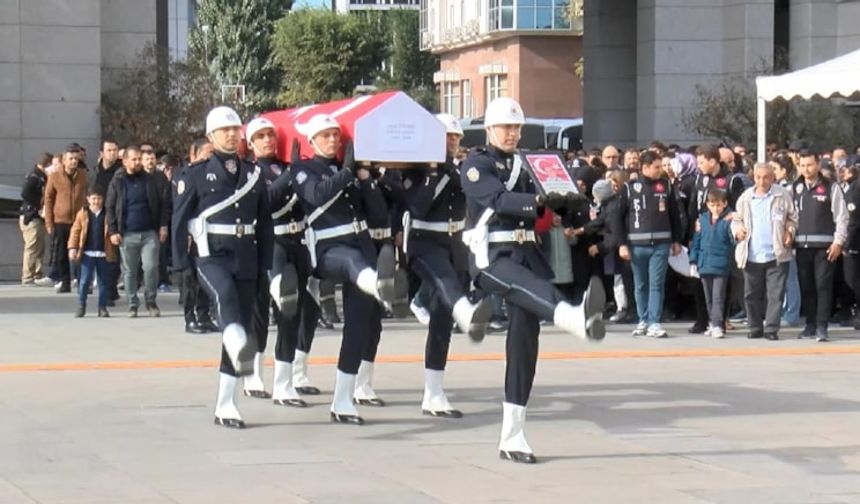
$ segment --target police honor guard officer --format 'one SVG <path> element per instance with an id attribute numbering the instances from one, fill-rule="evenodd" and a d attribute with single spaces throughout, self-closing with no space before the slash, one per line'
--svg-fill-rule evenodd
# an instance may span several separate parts
<path id="1" fill-rule="evenodd" d="M 379 254 L 395 257 L 392 223 L 392 216 L 403 201 L 400 170 L 371 169 L 371 174 L 383 196 L 384 206 L 369 207 L 366 216 L 369 234 Z M 391 304 L 383 305 L 377 302 L 373 307 L 373 312 L 366 315 L 370 324 L 368 341 L 365 346 L 356 380 L 356 386 L 353 399 L 356 404 L 367 406 L 385 406 L 384 400 L 380 399 L 372 386 L 376 357 L 382 333 L 382 320 L 385 309 L 391 308 Z M 402 292 L 396 292 L 394 302 L 398 308 L 405 307 L 408 302 L 408 293 L 404 288 Z M 394 273 L 398 278 L 396 285 L 403 288 L 407 287 L 407 279 L 401 276 L 404 270 L 398 270 Z"/>
<path id="2" fill-rule="evenodd" d="M 536 459 L 524 433 L 526 407 L 533 383 L 538 353 L 538 338 L 541 320 L 552 320 L 556 326 L 580 338 L 601 340 L 606 332 L 601 318 L 606 296 L 600 281 L 591 281 L 581 305 L 570 305 L 549 280 L 554 275 L 535 242 L 534 221 L 547 207 L 561 211 L 571 204 L 580 203 L 557 193 L 551 193 L 545 197 L 537 195 L 535 185 L 515 156 L 525 118 L 520 105 L 510 98 L 497 98 L 488 105 L 485 115 L 485 125 L 490 145 L 473 150 L 461 167 L 461 183 L 466 197 L 468 214 L 471 226 L 466 237 L 475 260 L 477 286 L 485 291 L 502 295 L 507 304 L 510 323 L 507 335 L 505 395 L 499 457 L 517 462 L 534 463 Z"/>
<path id="3" fill-rule="evenodd" d="M 355 167 L 351 144 L 346 145 L 343 163 L 338 163 L 335 158 L 341 147 L 341 130 L 336 120 L 329 115 L 317 114 L 304 124 L 297 124 L 297 128 L 305 134 L 316 155 L 312 159 L 299 161 L 291 167 L 292 185 L 307 215 L 306 240 L 317 276 L 343 284 L 344 327 L 330 418 L 335 422 L 362 425 L 363 421 L 352 401 L 363 350 L 370 337 L 366 317 L 374 308 L 374 303 L 392 301 L 395 296 L 394 274 L 395 260 L 392 249 L 383 248 L 379 256 L 367 230 L 366 215 L 386 210 L 384 197 L 367 170 Z"/>
<path id="4" fill-rule="evenodd" d="M 235 110 L 221 106 L 210 111 L 206 120 L 206 132 L 216 151 L 201 167 L 188 169 L 187 177 L 178 183 L 173 218 L 173 251 L 175 264 L 181 270 L 189 266 L 186 236 L 190 232 L 198 248 L 197 270 L 201 283 L 215 302 L 223 337 L 220 381 L 215 412 L 215 423 L 229 427 L 241 428 L 245 426 L 234 401 L 239 377 L 253 373 L 253 359 L 256 347 L 248 336 L 257 283 L 261 271 L 270 269 L 273 240 L 271 218 L 266 187 L 257 168 L 241 160 L 236 154 L 241 135 L 241 121 Z"/>
<path id="5" fill-rule="evenodd" d="M 798 277 L 802 298 L 801 307 L 807 324 L 799 337 L 813 337 L 822 342 L 828 340 L 828 322 L 830 315 L 833 290 L 835 263 L 841 254 L 846 241 L 849 216 L 842 191 L 838 184 L 821 176 L 817 155 L 803 150 L 799 157 L 799 169 L 801 176 L 793 185 L 795 201 L 798 212 L 798 224 L 795 242 Z"/>
<path id="6" fill-rule="evenodd" d="M 257 118 L 249 122 L 246 131 L 249 146 L 253 152 L 256 164 L 267 186 L 274 233 L 274 245 L 271 278 L 262 279 L 258 286 L 257 306 L 254 314 L 253 331 L 257 347 L 254 363 L 254 374 L 245 378 L 244 395 L 261 398 L 272 397 L 275 404 L 288 406 L 303 407 L 308 406 L 299 396 L 293 385 L 293 364 L 298 336 L 302 328 L 302 310 L 313 309 L 307 306 L 308 296 L 305 286 L 310 272 L 310 260 L 306 248 L 301 242 L 305 226 L 304 213 L 292 188 L 287 166 L 276 158 L 277 134 L 274 124 L 266 118 Z M 265 390 L 262 374 L 263 358 L 267 342 L 270 299 L 274 304 L 274 317 L 277 327 L 277 337 L 275 348 L 273 391 L 271 397 Z"/>
<path id="7" fill-rule="evenodd" d="M 428 304 L 430 315 L 428 333 L 425 348 L 425 385 L 422 406 L 423 414 L 437 417 L 460 418 L 463 412 L 452 407 L 443 389 L 443 378 L 448 356 L 453 323 L 474 340 L 479 341 L 483 338 L 486 325 L 492 313 L 492 305 L 486 300 L 475 304 L 468 298 L 468 252 L 462 240 L 462 232 L 465 227 L 466 202 L 461 185 L 458 162 L 454 159 L 464 133 L 457 120 L 449 114 L 440 114 L 436 117 L 446 126 L 447 146 L 447 161 L 437 169 L 412 169 L 404 174 L 403 186 L 407 197 L 408 213 L 404 219 L 404 242 L 410 266 L 422 281 L 422 289 L 429 289 Z"/>

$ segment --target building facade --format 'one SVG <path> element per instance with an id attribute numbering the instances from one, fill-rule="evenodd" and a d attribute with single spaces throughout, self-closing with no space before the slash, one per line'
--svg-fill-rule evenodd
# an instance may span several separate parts
<path id="1" fill-rule="evenodd" d="M 589 147 L 612 143 L 623 145 L 644 145 L 654 140 L 683 144 L 701 140 L 684 128 L 683 117 L 696 95 L 696 86 L 717 85 L 723 77 L 748 75 L 754 70 L 776 66 L 778 70 L 796 70 L 860 48 L 860 0 L 586 0 L 584 8 L 584 56 L 586 63 L 584 82 L 584 141 Z"/>
<path id="2" fill-rule="evenodd" d="M 421 48 L 440 55 L 440 69 L 434 76 L 440 95 L 440 110 L 461 118 L 482 116 L 487 103 L 498 96 L 508 96 L 519 100 L 528 116 L 546 118 L 578 117 L 582 116 L 582 87 L 574 69 L 581 54 L 582 20 L 569 14 L 568 0 L 421 0 L 420 9 Z"/>
<path id="3" fill-rule="evenodd" d="M 345 14 L 356 11 L 380 10 L 401 9 L 418 9 L 419 5 L 418 0 L 332 0 L 332 8 L 336 13 Z"/>
<path id="4" fill-rule="evenodd" d="M 73 140 L 87 147 L 89 164 L 95 163 L 100 141 L 100 102 L 102 92 L 111 87 L 117 73 L 133 63 L 139 51 L 151 42 L 162 41 L 166 44 L 168 0 L 0 0 L 0 134 L 0 151 L 4 159 L 0 166 L 0 184 L 19 186 L 25 172 L 31 168 L 40 152 L 59 152 Z"/>

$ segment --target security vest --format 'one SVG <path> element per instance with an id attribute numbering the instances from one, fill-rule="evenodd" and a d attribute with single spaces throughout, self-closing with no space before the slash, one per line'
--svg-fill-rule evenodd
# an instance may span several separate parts
<path id="1" fill-rule="evenodd" d="M 672 229 L 669 208 L 673 204 L 671 184 L 666 178 L 652 179 L 643 176 L 635 181 L 626 183 L 627 215 L 627 222 L 628 240 L 631 245 L 652 245 L 660 243 L 670 243 L 672 239 Z"/>
<path id="2" fill-rule="evenodd" d="M 731 201 L 730 188 L 733 179 L 732 174 L 725 165 L 721 164 L 719 172 L 714 176 L 704 175 L 700 173 L 697 174 L 695 185 L 696 205 L 699 214 L 704 212 L 708 212 L 707 203 L 708 193 L 715 190 L 721 190 L 726 192 L 729 199 L 729 207 L 734 208 L 734 201 Z"/>
<path id="3" fill-rule="evenodd" d="M 796 248 L 828 248 L 832 242 L 835 230 L 835 224 L 831 206 L 832 202 L 831 194 L 833 183 L 820 176 L 815 184 L 807 189 L 806 180 L 802 177 L 793 184 L 795 202 L 798 212 L 799 220 L 795 242 Z"/>

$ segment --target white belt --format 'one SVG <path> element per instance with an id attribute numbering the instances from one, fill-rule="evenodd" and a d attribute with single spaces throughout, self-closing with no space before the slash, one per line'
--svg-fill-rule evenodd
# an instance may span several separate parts
<path id="1" fill-rule="evenodd" d="M 247 235 L 252 236 L 255 234 L 255 226 L 252 224 L 243 224 L 239 223 L 235 224 L 208 223 L 206 227 L 207 234 L 230 235 L 238 237 L 242 237 Z"/>
<path id="2" fill-rule="evenodd" d="M 441 222 L 425 221 L 414 219 L 412 221 L 412 229 L 444 233 L 451 235 L 465 229 L 465 220 L 455 221 Z"/>
<path id="3" fill-rule="evenodd" d="M 493 231 L 488 233 L 488 242 L 493 243 L 498 243 L 515 242 L 521 244 L 525 242 L 536 242 L 535 231 L 522 229 L 517 229 L 510 231 Z"/>
<path id="4" fill-rule="evenodd" d="M 317 240 L 321 240 L 354 234 L 358 234 L 368 229 L 367 226 L 366 221 L 362 220 L 363 221 L 354 221 L 351 223 L 314 231 L 315 239 Z"/>
<path id="5" fill-rule="evenodd" d="M 382 240 L 391 238 L 392 234 L 390 226 L 389 228 L 369 228 L 368 232 L 371 238 L 375 240 Z"/>
<path id="6" fill-rule="evenodd" d="M 274 235 L 291 235 L 300 233 L 304 231 L 306 227 L 305 221 L 300 221 L 298 222 L 291 222 L 287 224 L 279 224 L 274 226 Z"/>

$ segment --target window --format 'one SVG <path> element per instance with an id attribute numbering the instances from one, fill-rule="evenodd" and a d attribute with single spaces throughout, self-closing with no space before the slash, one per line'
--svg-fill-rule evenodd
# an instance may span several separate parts
<path id="1" fill-rule="evenodd" d="M 448 28 L 452 28 L 456 26 L 455 15 L 455 9 L 454 0 L 449 0 L 448 11 L 447 24 L 446 22 Z"/>
<path id="2" fill-rule="evenodd" d="M 518 0 L 517 5 L 517 16 L 516 25 L 517 29 L 526 30 L 566 30 L 570 29 L 570 20 L 568 16 L 568 0 Z"/>
<path id="3" fill-rule="evenodd" d="M 461 80 L 462 102 L 462 111 L 459 117 L 470 117 L 474 116 L 472 97 L 471 80 Z"/>
<path id="4" fill-rule="evenodd" d="M 456 116 L 460 116 L 460 107 L 459 82 L 444 82 L 443 84 L 442 111 Z"/>
<path id="5" fill-rule="evenodd" d="M 489 75 L 485 77 L 485 98 L 486 104 L 499 97 L 507 96 L 507 80 L 506 75 L 495 74 L 493 75 Z"/>
<path id="6" fill-rule="evenodd" d="M 490 30 L 497 30 L 512 29 L 514 26 L 514 0 L 490 0 L 491 4 L 489 18 Z"/>

